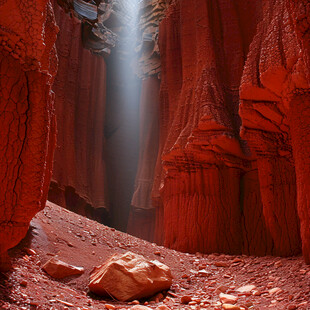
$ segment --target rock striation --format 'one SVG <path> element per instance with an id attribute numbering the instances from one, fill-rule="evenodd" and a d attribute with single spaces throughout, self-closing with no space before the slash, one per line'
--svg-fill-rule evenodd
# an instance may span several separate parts
<path id="1" fill-rule="evenodd" d="M 51 88 L 57 68 L 56 50 L 54 44 L 56 39 L 57 29 L 52 8 L 50 1 L 42 0 L 38 1 L 0 1 L 0 129 L 1 133 L 0 144 L 0 154 L 1 158 L 0 167 L 0 269 L 6 269 L 9 265 L 6 251 L 17 244 L 25 235 L 28 229 L 31 218 L 40 210 L 44 208 L 51 176 L 53 154 L 55 146 L 55 136 L 56 132 L 53 94 Z"/>
<path id="2" fill-rule="evenodd" d="M 251 3 L 241 1 L 234 5 L 228 1 L 219 1 L 215 4 L 198 1 L 194 7 L 190 1 L 176 1 L 169 6 L 166 17 L 161 24 L 159 34 L 159 42 L 162 65 L 160 103 L 160 144 L 152 195 L 157 208 L 156 229 L 155 238 L 166 245 L 184 251 L 219 252 L 236 253 L 245 252 L 268 253 L 272 247 L 272 241 L 262 218 L 262 206 L 255 161 L 250 155 L 247 145 L 239 137 L 240 120 L 238 115 L 239 97 L 239 88 L 246 55 L 260 17 L 261 9 L 259 2 Z M 245 16 L 244 11 L 251 12 Z M 255 220 L 254 226 L 251 220 Z"/>
<path id="3" fill-rule="evenodd" d="M 240 0 L 235 2 L 225 1 L 205 2 L 175 1 L 171 2 L 160 25 L 159 34 L 159 48 L 161 60 L 161 76 L 159 122 L 160 133 L 156 169 L 147 175 L 148 185 L 143 188 L 139 183 L 132 203 L 137 205 L 138 197 L 146 197 L 146 201 L 139 205 L 156 207 L 152 214 L 144 212 L 148 222 L 156 222 L 151 234 L 157 242 L 182 251 L 241 253 L 260 255 L 272 254 L 286 256 L 300 254 L 302 245 L 305 260 L 309 262 L 310 245 L 308 187 L 308 155 L 309 55 L 309 5 L 304 1 L 281 1 L 274 0 L 249 2 Z M 140 156 L 138 175 L 143 176 L 148 170 Z M 152 165 L 149 155 L 148 169 Z"/>
<path id="4" fill-rule="evenodd" d="M 309 22 L 305 18 L 310 12 L 309 4 L 304 1 L 295 2 L 287 1 L 269 1 L 264 8 L 264 17 L 259 26 L 250 48 L 243 75 L 240 90 L 241 103 L 240 108 L 240 114 L 242 121 L 241 136 L 248 141 L 250 147 L 257 160 L 259 175 L 260 188 L 263 206 L 263 212 L 267 227 L 273 238 L 276 252 L 285 255 L 297 254 L 300 250 L 300 234 L 302 241 L 303 251 L 306 261 L 310 264 L 310 223 L 308 194 L 309 182 L 307 176 L 309 172 L 309 162 L 307 158 L 309 142 L 308 136 L 310 88 L 309 71 Z"/>
<path id="5" fill-rule="evenodd" d="M 53 87 L 55 94 L 55 102 L 57 122 L 57 147 L 55 152 L 52 184 L 49 195 L 49 199 L 76 212 L 93 217 L 89 209 L 94 208 L 98 210 L 107 208 L 105 188 L 104 141 L 104 129 L 106 86 L 106 66 L 104 58 L 94 54 L 83 48 L 81 37 L 81 23 L 67 14 L 55 3 L 54 8 L 57 23 L 60 29 L 56 43 L 59 61 L 59 69 Z"/>

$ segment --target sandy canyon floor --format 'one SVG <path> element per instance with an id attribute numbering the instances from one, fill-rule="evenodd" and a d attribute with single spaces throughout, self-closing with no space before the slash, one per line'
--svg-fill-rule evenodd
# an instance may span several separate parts
<path id="1" fill-rule="evenodd" d="M 19 246 L 10 251 L 13 262 L 13 271 L 0 275 L 0 309 L 106 309 L 106 304 L 114 305 L 116 309 L 130 309 L 131 304 L 100 298 L 89 293 L 88 287 L 89 275 L 93 267 L 101 264 L 115 253 L 123 253 L 131 251 L 144 256 L 149 259 L 157 259 L 170 267 L 174 276 L 173 285 L 169 291 L 139 302 L 155 309 L 160 305 L 165 305 L 172 309 L 222 309 L 219 297 L 219 292 L 224 291 L 228 294 L 238 297 L 237 305 L 246 309 L 310 309 L 310 267 L 304 263 L 302 257 L 281 258 L 277 257 L 255 257 L 220 255 L 216 254 L 204 255 L 199 253 L 193 254 L 182 253 L 147 242 L 110 228 L 63 209 L 49 202 L 46 208 L 33 219 L 28 234 Z M 60 259 L 68 263 L 85 268 L 85 273 L 80 276 L 74 276 L 60 280 L 53 279 L 44 272 L 41 267 L 48 259 L 56 255 Z M 255 289 L 250 292 L 240 293 L 237 289 L 246 285 L 254 285 Z M 188 304 L 182 304 L 181 299 L 188 295 L 192 301 Z"/>

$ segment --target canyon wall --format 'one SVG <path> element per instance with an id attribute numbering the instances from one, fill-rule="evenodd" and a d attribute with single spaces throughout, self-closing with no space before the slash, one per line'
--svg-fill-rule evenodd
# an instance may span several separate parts
<path id="1" fill-rule="evenodd" d="M 57 39 L 56 45 L 59 61 L 59 67 L 53 87 L 55 94 L 55 105 L 57 121 L 57 145 L 54 160 L 54 165 L 51 188 L 49 194 L 49 199 L 54 202 L 73 211 L 102 221 L 108 207 L 106 200 L 105 186 L 104 139 L 105 100 L 106 92 L 106 66 L 104 58 L 93 54 L 88 50 L 83 48 L 81 36 L 81 22 L 67 14 L 55 3 L 54 8 L 57 25 L 60 29 Z"/>
<path id="2" fill-rule="evenodd" d="M 140 215 L 150 224 L 150 231 L 138 233 L 165 245 L 183 251 L 242 253 L 257 255 L 269 254 L 286 256 L 300 254 L 302 246 L 305 259 L 309 263 L 309 244 L 310 236 L 308 190 L 308 158 L 309 54 L 309 5 L 304 1 L 233 1 L 222 0 L 210 2 L 201 0 L 194 3 L 185 1 L 172 1 L 161 24 L 159 32 L 159 42 L 161 62 L 161 78 L 159 124 L 160 131 L 159 148 L 155 172 L 151 170 L 153 163 L 140 157 L 138 176 L 149 181 L 144 188 L 139 183 L 132 204 L 142 205 Z M 145 154 L 152 151 L 151 138 L 147 138 Z M 153 87 L 150 81 L 143 83 L 151 95 Z"/>
<path id="3" fill-rule="evenodd" d="M 309 90 L 309 22 L 306 17 L 310 12 L 310 8 L 306 1 L 269 1 L 264 8 L 263 19 L 258 28 L 250 48 L 243 75 L 240 90 L 240 96 L 241 100 L 240 113 L 242 119 L 241 136 L 247 140 L 257 160 L 259 175 L 260 189 L 262 197 L 264 218 L 274 241 L 274 246 L 280 253 L 291 254 L 289 250 L 295 248 L 294 253 L 298 251 L 299 240 L 301 235 L 303 251 L 306 261 L 310 263 L 310 213 L 308 193 L 310 184 L 308 178 L 310 164 L 309 157 L 309 105 L 310 101 Z"/>
<path id="4" fill-rule="evenodd" d="M 54 43 L 56 39 L 57 29 L 52 8 L 49 1 L 39 0 L 41 1 L 0 1 L 0 130 L 1 134 L 0 145 L 0 183 L 0 270 L 8 268 L 9 264 L 7 253 L 8 249 L 18 244 L 27 232 L 31 218 L 45 206 L 51 174 L 56 131 L 55 123 L 54 100 L 51 88 L 57 68 L 57 61 Z"/>

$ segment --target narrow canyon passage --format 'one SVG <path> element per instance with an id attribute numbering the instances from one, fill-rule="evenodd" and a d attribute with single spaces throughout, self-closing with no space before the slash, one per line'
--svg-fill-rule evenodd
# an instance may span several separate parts
<path id="1" fill-rule="evenodd" d="M 309 141 L 310 123 L 310 6 L 307 0 L 194 0 L 44 0 L 34 1 L 0 0 L 0 290 L 0 309 L 130 309 L 135 310 L 204 309 L 309 309 L 310 265 Z"/>

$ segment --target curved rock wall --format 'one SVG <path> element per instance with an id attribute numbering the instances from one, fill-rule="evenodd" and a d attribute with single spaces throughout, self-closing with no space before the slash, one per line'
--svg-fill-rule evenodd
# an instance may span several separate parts
<path id="1" fill-rule="evenodd" d="M 54 44 L 56 38 L 57 30 L 51 5 L 49 1 L 0 1 L 0 130 L 1 134 L 0 145 L 0 183 L 0 269 L 5 269 L 9 266 L 6 251 L 16 245 L 25 235 L 32 217 L 45 206 L 52 167 L 52 159 L 55 146 L 55 135 L 56 131 L 53 95 L 51 91 L 51 87 L 57 68 L 57 62 Z"/>

